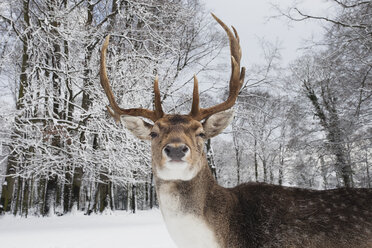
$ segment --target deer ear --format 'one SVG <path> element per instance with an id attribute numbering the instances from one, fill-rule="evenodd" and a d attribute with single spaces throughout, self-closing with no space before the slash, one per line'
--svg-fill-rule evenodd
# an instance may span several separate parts
<path id="1" fill-rule="evenodd" d="M 234 109 L 230 109 L 225 111 L 219 112 L 207 118 L 203 124 L 203 128 L 207 139 L 211 138 L 219 134 L 230 124 L 232 120 L 234 115 Z"/>
<path id="2" fill-rule="evenodd" d="M 125 117 L 121 119 L 123 120 L 127 129 L 131 131 L 131 133 L 135 135 L 138 138 L 142 140 L 149 140 L 150 138 L 150 133 L 153 126 L 153 125 L 150 124 L 138 117 L 129 116 L 125 116 Z"/>

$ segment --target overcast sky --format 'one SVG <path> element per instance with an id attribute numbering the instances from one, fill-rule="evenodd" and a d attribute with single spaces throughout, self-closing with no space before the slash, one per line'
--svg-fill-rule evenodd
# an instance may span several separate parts
<path id="1" fill-rule="evenodd" d="M 297 50 L 305 45 L 303 41 L 312 37 L 318 37 L 322 31 L 321 24 L 318 22 L 310 21 L 297 23 L 291 22 L 289 27 L 289 22 L 285 18 L 268 20 L 269 17 L 278 15 L 271 4 L 279 4 L 283 9 L 287 8 L 293 4 L 293 0 L 202 0 L 205 4 L 207 9 L 214 13 L 228 25 L 233 25 L 237 30 L 240 36 L 243 53 L 242 60 L 243 64 L 248 65 L 257 62 L 262 56 L 262 50 L 260 44 L 260 38 L 273 43 L 279 42 L 281 50 L 282 59 L 285 64 L 294 59 L 301 52 Z M 302 0 L 300 6 L 302 10 L 306 10 L 306 12 L 319 15 L 324 14 L 329 10 L 329 4 L 324 0 Z"/>

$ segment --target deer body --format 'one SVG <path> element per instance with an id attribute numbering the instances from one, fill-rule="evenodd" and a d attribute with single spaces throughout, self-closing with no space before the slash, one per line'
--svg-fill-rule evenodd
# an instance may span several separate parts
<path id="1" fill-rule="evenodd" d="M 228 126 L 234 114 L 230 109 L 234 104 L 244 80 L 245 68 L 240 69 L 241 50 L 236 30 L 231 31 L 221 20 L 214 16 L 217 21 L 225 30 L 229 38 L 232 70 L 229 87 L 230 91 L 228 98 L 225 102 L 206 109 L 199 107 L 198 83 L 195 76 L 192 107 L 188 115 L 167 115 L 162 110 L 157 77 L 154 84 L 155 101 L 155 110 L 141 109 L 124 109 L 119 107 L 112 93 L 107 75 L 105 58 L 109 37 L 105 40 L 101 53 L 101 84 L 105 91 L 113 110 L 108 108 L 110 114 L 118 121 L 122 115 L 126 127 L 137 137 L 144 140 L 151 140 L 152 166 L 161 212 L 171 236 L 179 248 L 309 248 L 372 248 L 372 189 L 342 189 L 323 191 L 317 191 L 255 183 L 243 184 L 233 188 L 224 188 L 219 186 L 209 170 L 204 149 L 205 140 L 217 135 Z M 152 120 L 153 124 L 148 123 L 137 116 Z"/>
<path id="2" fill-rule="evenodd" d="M 207 166 L 205 158 L 205 167 L 196 177 L 189 181 L 164 181 L 158 178 L 156 180 L 157 190 L 161 212 L 170 234 L 179 248 L 204 247 L 238 248 L 263 247 L 291 248 L 295 247 L 318 248 L 372 248 L 372 191 L 367 189 L 340 189 L 320 191 L 286 187 L 257 183 L 242 184 L 234 188 L 224 188 L 218 185 Z"/>

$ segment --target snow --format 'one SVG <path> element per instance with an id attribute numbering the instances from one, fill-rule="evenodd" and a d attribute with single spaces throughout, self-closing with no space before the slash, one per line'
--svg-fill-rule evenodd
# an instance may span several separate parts
<path id="1" fill-rule="evenodd" d="M 131 214 L 123 211 L 115 211 L 108 215 L 96 215 L 86 216 L 80 212 L 75 214 L 58 217 L 47 217 L 43 218 L 33 217 L 24 218 L 9 216 L 0 217 L 0 235 L 1 247 L 14 248 L 100 248 L 104 247 L 117 248 L 177 248 L 169 236 L 163 221 L 159 210 L 152 210 L 150 211 L 141 211 L 135 214 Z"/>

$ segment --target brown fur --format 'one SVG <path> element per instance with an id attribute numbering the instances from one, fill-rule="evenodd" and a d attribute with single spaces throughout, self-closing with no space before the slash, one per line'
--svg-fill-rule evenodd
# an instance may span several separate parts
<path id="1" fill-rule="evenodd" d="M 160 187 L 165 186 L 180 202 L 179 214 L 190 214 L 204 221 L 214 233 L 220 247 L 229 248 L 271 247 L 284 248 L 302 247 L 315 248 L 372 248 L 372 189 L 340 189 L 321 191 L 293 188 L 257 183 L 249 183 L 240 185 L 234 188 L 223 188 L 217 184 L 209 169 L 204 151 L 204 139 L 198 134 L 202 133 L 219 134 L 226 126 L 226 119 L 231 119 L 232 114 L 211 117 L 208 123 L 201 123 L 188 116 L 176 115 L 168 115 L 156 121 L 153 127 L 143 125 L 142 129 L 152 129 L 144 132 L 152 132 L 157 134 L 152 140 L 152 163 L 157 191 L 160 195 Z M 186 144 L 191 150 L 187 162 L 198 169 L 195 177 L 188 181 L 176 180 L 163 180 L 157 176 L 157 169 L 164 167 L 165 159 L 162 153 L 163 148 L 170 143 L 178 145 Z M 140 130 L 141 128 L 133 126 L 134 130 Z"/>
<path id="2" fill-rule="evenodd" d="M 161 149 L 172 140 L 186 144 L 191 147 L 192 153 L 190 163 L 200 166 L 200 170 L 196 177 L 189 181 L 165 181 L 155 177 L 158 192 L 161 185 L 167 184 L 181 201 L 181 212 L 185 214 L 192 214 L 203 219 L 215 233 L 217 239 L 222 247 L 230 248 L 271 247 L 348 248 L 366 248 L 371 247 L 372 237 L 372 189 L 340 189 L 321 191 L 293 188 L 257 183 L 246 183 L 230 189 L 219 186 L 210 172 L 203 149 L 204 141 L 196 136 L 196 132 L 203 131 L 202 124 L 186 116 L 169 116 L 158 121 L 153 128 L 160 135 L 153 140 L 152 146 L 153 162 L 154 167 L 162 165 Z"/>
<path id="3" fill-rule="evenodd" d="M 169 184 L 173 186 L 174 192 L 180 196 L 183 213 L 189 213 L 203 218 L 215 232 L 216 236 L 222 247 L 231 248 L 268 247 L 288 248 L 295 247 L 322 248 L 370 248 L 372 240 L 372 191 L 367 189 L 340 189 L 321 191 L 284 187 L 259 183 L 253 183 L 243 184 L 231 189 L 224 188 L 218 185 L 211 174 L 205 160 L 204 167 L 195 178 L 189 181 L 165 181 L 157 179 L 156 184 L 158 189 L 162 184 Z"/>

